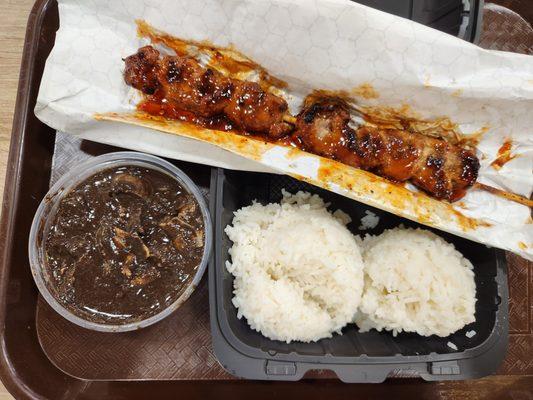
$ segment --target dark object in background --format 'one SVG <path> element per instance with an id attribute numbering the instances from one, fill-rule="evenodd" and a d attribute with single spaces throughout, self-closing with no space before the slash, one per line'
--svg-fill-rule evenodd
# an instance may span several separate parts
<path id="1" fill-rule="evenodd" d="M 484 0 L 353 0 L 359 3 L 393 14 L 406 18 L 461 38 L 473 43 L 478 43 L 481 25 L 483 6 Z"/>

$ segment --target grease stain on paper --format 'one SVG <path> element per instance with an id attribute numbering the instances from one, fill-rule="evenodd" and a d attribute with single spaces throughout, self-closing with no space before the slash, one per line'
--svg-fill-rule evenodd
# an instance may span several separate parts
<path id="1" fill-rule="evenodd" d="M 383 178 L 362 170 L 358 170 L 357 174 L 349 173 L 354 169 L 332 160 L 321 158 L 320 166 L 318 172 L 318 181 L 337 185 L 364 198 L 370 193 L 371 197 L 393 207 L 399 211 L 409 212 L 410 208 L 417 221 L 434 227 L 435 214 L 446 218 L 451 217 L 462 231 L 474 230 L 480 227 L 489 227 L 493 225 L 485 221 L 465 216 L 451 204 L 444 201 L 437 201 L 422 192 L 413 192 L 403 186 L 388 181 Z M 361 178 L 361 174 L 365 175 L 365 183 Z"/>
<path id="2" fill-rule="evenodd" d="M 504 165 L 518 156 L 511 152 L 513 144 L 511 138 L 507 138 L 498 150 L 497 155 L 495 160 L 491 162 L 490 166 L 496 170 L 500 170 Z"/>
<path id="3" fill-rule="evenodd" d="M 350 90 L 350 93 L 354 96 L 363 98 L 369 100 L 371 99 L 375 99 L 379 98 L 379 94 L 373 86 L 369 83 L 364 83 Z"/>
<path id="4" fill-rule="evenodd" d="M 454 97 L 460 97 L 463 93 L 463 89 L 459 88 L 460 89 L 457 89 L 452 92 L 451 91 L 451 96 Z"/>

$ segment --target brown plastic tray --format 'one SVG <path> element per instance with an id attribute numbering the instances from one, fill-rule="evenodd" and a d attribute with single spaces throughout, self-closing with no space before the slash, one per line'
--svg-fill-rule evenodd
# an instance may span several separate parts
<path id="1" fill-rule="evenodd" d="M 510 324 L 511 330 L 509 354 L 502 367 L 501 373 L 517 376 L 497 376 L 477 381 L 437 383 L 431 384 L 416 380 L 392 379 L 381 385 L 347 385 L 332 379 L 308 379 L 297 383 L 229 380 L 133 381 L 110 381 L 78 379 L 64 373 L 49 361 L 38 340 L 36 325 L 38 293 L 31 276 L 27 254 L 27 240 L 32 219 L 40 200 L 48 190 L 54 152 L 55 132 L 35 118 L 33 110 L 45 61 L 54 43 L 55 32 L 59 24 L 57 6 L 55 0 L 38 0 L 29 18 L 14 119 L 0 227 L 0 378 L 15 398 L 84 399 L 207 398 L 251 398 L 255 399 L 288 398 L 382 398 L 393 394 L 396 399 L 429 398 L 528 398 L 532 396 L 533 380 L 529 375 L 533 374 L 533 330 L 531 324 L 533 297 L 531 264 L 515 256 L 509 256 L 510 306 Z M 64 340 L 63 331 L 59 328 L 55 341 Z"/>

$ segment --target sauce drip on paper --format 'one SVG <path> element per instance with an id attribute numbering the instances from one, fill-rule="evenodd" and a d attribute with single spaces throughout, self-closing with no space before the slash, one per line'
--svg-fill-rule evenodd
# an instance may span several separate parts
<path id="1" fill-rule="evenodd" d="M 504 165 L 516 157 L 511 151 L 513 144 L 511 139 L 506 139 L 503 144 L 498 150 L 496 159 L 491 163 L 492 167 L 497 170 L 501 169 Z"/>

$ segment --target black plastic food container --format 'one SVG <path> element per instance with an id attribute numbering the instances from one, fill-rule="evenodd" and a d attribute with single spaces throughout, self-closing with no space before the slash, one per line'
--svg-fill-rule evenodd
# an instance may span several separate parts
<path id="1" fill-rule="evenodd" d="M 215 354 L 226 370 L 237 376 L 250 379 L 279 380 L 299 380 L 310 370 L 331 370 L 344 382 L 383 382 L 388 376 L 419 377 L 429 381 L 476 378 L 495 372 L 505 355 L 508 338 L 508 295 L 505 257 L 503 251 L 438 231 L 434 231 L 450 242 L 471 261 L 474 267 L 477 294 L 476 321 L 448 337 L 424 337 L 411 333 L 402 333 L 395 337 L 391 333 L 372 331 L 361 334 L 353 324 L 343 329 L 343 334 L 313 343 L 285 343 L 271 340 L 250 329 L 245 319 L 238 320 L 236 308 L 232 304 L 233 278 L 225 267 L 231 242 L 223 230 L 233 220 L 233 212 L 255 200 L 264 203 L 281 201 L 281 188 L 294 193 L 300 189 L 318 194 L 331 205 L 332 210 L 341 209 L 354 220 L 348 227 L 355 234 L 360 220 L 369 209 L 381 218 L 377 228 L 364 233 L 378 234 L 384 230 L 401 224 L 412 227 L 420 225 L 389 213 L 375 209 L 336 194 L 315 187 L 286 176 L 232 171 L 219 169 L 214 171 L 212 186 L 216 191 L 213 213 L 215 249 L 209 272 L 211 327 Z M 474 335 L 470 339 L 465 333 L 473 331 Z"/>

